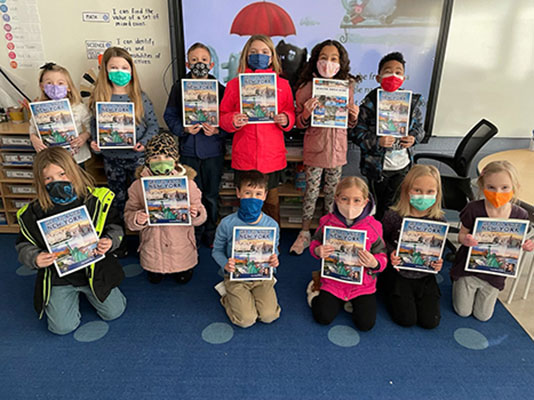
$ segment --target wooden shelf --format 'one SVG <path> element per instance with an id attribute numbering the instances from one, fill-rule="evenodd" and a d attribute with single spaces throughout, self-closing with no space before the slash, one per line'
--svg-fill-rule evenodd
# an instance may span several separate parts
<path id="1" fill-rule="evenodd" d="M 25 122 L 20 124 L 15 124 L 11 122 L 2 122 L 4 123 L 0 123 L 0 134 L 5 135 L 12 135 L 29 134 L 29 122 Z"/>
<path id="2" fill-rule="evenodd" d="M 23 178 L 0 178 L 0 183 L 4 183 L 27 184 L 33 184 L 33 179 Z"/>
<path id="3" fill-rule="evenodd" d="M 0 233 L 18 233 L 19 231 L 19 227 L 16 223 L 15 225 L 0 225 Z"/>

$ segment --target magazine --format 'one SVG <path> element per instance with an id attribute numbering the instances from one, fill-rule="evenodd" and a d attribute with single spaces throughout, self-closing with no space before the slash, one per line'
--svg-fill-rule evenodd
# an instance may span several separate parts
<path id="1" fill-rule="evenodd" d="M 240 112 L 248 115 L 248 124 L 270 123 L 274 123 L 274 117 L 278 114 L 277 107 L 277 82 L 275 73 L 244 73 L 239 75 Z"/>
<path id="2" fill-rule="evenodd" d="M 402 259 L 401 264 L 395 268 L 436 274 L 439 272 L 432 268 L 431 263 L 442 258 L 444 248 L 449 227 L 448 223 L 410 218 L 404 218 L 402 222 L 400 235 L 396 255 Z"/>
<path id="3" fill-rule="evenodd" d="M 64 147 L 71 151 L 70 143 L 78 134 L 71 107 L 68 99 L 56 100 L 38 102 L 34 102 L 29 104 L 31 112 L 38 134 L 45 145 L 49 147 L 56 146 Z"/>
<path id="4" fill-rule="evenodd" d="M 321 277 L 327 278 L 346 283 L 360 285 L 363 281 L 363 268 L 361 265 L 359 257 L 359 251 L 365 249 L 366 239 L 366 231 L 332 227 L 326 226 L 324 230 L 323 245 L 332 245 L 336 250 L 330 255 L 322 260 Z"/>
<path id="5" fill-rule="evenodd" d="M 388 92 L 378 88 L 377 99 L 377 136 L 389 136 L 400 137 L 407 136 L 409 131 L 409 123 L 412 92 L 407 90 L 398 90 L 394 92 Z"/>
<path id="6" fill-rule="evenodd" d="M 189 127 L 206 122 L 215 127 L 219 126 L 219 116 L 218 81 L 213 79 L 182 79 L 183 127 Z"/>
<path id="7" fill-rule="evenodd" d="M 311 126 L 315 127 L 338 128 L 347 128 L 348 124 L 349 85 L 347 80 L 340 80 L 317 78 L 313 78 L 313 97 L 318 99 L 319 103 L 312 113 L 311 120 Z"/>
<path id="8" fill-rule="evenodd" d="M 273 271 L 268 262 L 271 255 L 275 253 L 276 237 L 276 228 L 260 227 L 234 227 L 233 231 L 232 252 L 232 256 L 235 260 L 235 272 L 230 273 L 230 280 L 269 280 L 273 278 Z"/>
<path id="9" fill-rule="evenodd" d="M 99 239 L 95 230 L 87 209 L 84 205 L 38 221 L 36 222 L 45 241 L 47 248 L 50 253 L 54 253 L 57 257 L 54 263 L 59 276 L 62 277 L 77 271 L 101 260 L 105 258 L 105 255 L 98 255 L 95 253 Z"/>
<path id="10" fill-rule="evenodd" d="M 101 150 L 112 149 L 130 149 L 134 147 L 136 143 L 135 104 L 131 102 L 96 102 L 97 143 Z"/>
<path id="11" fill-rule="evenodd" d="M 148 225 L 152 226 L 171 225 L 191 225 L 190 204 L 188 182 L 187 177 L 164 176 L 166 177 L 147 177 L 141 178 L 145 202 L 146 211 L 149 216 Z"/>
<path id="12" fill-rule="evenodd" d="M 519 264 L 522 254 L 522 246 L 525 240 L 529 224 L 529 220 L 513 219 L 476 218 L 472 234 L 478 242 L 478 246 L 469 247 L 469 250 L 465 270 L 471 272 L 484 273 L 507 277 L 517 277 Z"/>

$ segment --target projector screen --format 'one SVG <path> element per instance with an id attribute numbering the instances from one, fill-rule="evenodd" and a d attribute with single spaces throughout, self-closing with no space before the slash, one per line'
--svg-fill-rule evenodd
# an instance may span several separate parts
<path id="1" fill-rule="evenodd" d="M 348 51 L 352 74 L 361 76 L 363 80 L 356 89 L 355 100 L 358 104 L 368 92 L 378 85 L 375 79 L 379 60 L 386 54 L 393 51 L 402 51 L 406 60 L 406 81 L 403 88 L 422 94 L 424 102 L 425 126 L 428 136 L 431 130 L 444 44 L 450 13 L 450 0 L 343 0 L 335 1 L 313 0 L 279 0 L 274 3 L 245 0 L 182 0 L 181 5 L 182 26 L 183 42 L 175 41 L 175 57 L 183 60 L 185 50 L 198 41 L 209 46 L 215 66 L 212 72 L 223 84 L 235 77 L 241 49 L 250 35 L 250 29 L 261 25 L 266 17 L 255 9 L 259 2 L 268 8 L 271 15 L 287 13 L 294 27 L 294 31 L 288 26 L 285 32 L 272 36 L 274 44 L 280 49 L 279 54 L 286 64 L 297 63 L 306 48 L 308 56 L 314 45 L 326 39 L 335 39 L 340 41 Z M 241 11 L 249 13 L 246 19 L 238 15 Z M 232 25 L 237 33 L 230 33 Z M 175 22 L 176 26 L 180 26 L 180 22 Z"/>

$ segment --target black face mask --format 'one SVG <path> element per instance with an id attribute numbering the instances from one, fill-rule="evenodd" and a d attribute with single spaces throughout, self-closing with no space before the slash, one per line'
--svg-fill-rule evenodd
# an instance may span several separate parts
<path id="1" fill-rule="evenodd" d="M 191 71 L 194 76 L 199 78 L 203 78 L 207 76 L 209 73 L 209 69 L 210 71 L 209 65 L 202 62 L 197 62 L 191 66 Z"/>
<path id="2" fill-rule="evenodd" d="M 75 192 L 71 182 L 65 181 L 54 181 L 49 183 L 45 186 L 48 193 L 53 203 L 59 205 L 69 204 L 76 200 L 77 196 Z"/>

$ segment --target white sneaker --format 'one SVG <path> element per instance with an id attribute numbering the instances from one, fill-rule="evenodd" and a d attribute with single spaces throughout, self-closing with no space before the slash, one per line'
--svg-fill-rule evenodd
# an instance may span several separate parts
<path id="1" fill-rule="evenodd" d="M 214 286 L 214 289 L 219 293 L 221 297 L 225 296 L 226 294 L 225 282 L 223 281 L 220 282 Z"/>
<path id="2" fill-rule="evenodd" d="M 301 230 L 297 238 L 293 244 L 290 249 L 290 253 L 296 255 L 301 255 L 305 249 L 309 247 L 311 240 L 311 235 L 310 231 L 305 231 Z"/>
<path id="3" fill-rule="evenodd" d="M 353 307 L 351 302 L 350 301 L 346 301 L 348 302 L 345 302 L 344 306 L 344 310 L 349 313 L 352 314 L 353 310 Z"/>
<path id="4" fill-rule="evenodd" d="M 307 287 L 306 291 L 307 297 L 307 301 L 309 306 L 311 307 L 311 305 L 313 298 L 314 298 L 320 294 L 320 291 L 315 290 L 314 292 L 313 288 L 315 284 L 316 283 L 312 280 L 311 280 Z"/>

